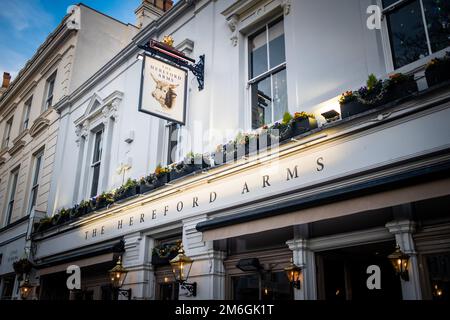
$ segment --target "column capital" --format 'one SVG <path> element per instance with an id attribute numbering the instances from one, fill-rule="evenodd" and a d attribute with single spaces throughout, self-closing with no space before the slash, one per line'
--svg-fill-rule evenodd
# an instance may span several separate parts
<path id="1" fill-rule="evenodd" d="M 389 232 L 394 233 L 392 234 L 410 233 L 414 233 L 416 228 L 416 224 L 414 221 L 410 220 L 395 220 L 397 221 L 392 221 L 385 224 L 386 228 L 388 228 Z"/>

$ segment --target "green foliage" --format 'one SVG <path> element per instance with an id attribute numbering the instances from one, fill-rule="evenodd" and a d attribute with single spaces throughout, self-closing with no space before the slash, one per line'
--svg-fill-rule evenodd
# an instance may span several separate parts
<path id="1" fill-rule="evenodd" d="M 369 91 L 374 90 L 377 85 L 379 81 L 373 73 L 371 74 L 370 74 L 366 83 L 367 88 Z"/>
<path id="2" fill-rule="evenodd" d="M 293 119 L 292 115 L 288 112 L 285 112 L 283 116 L 282 124 L 283 123 L 285 125 L 289 124 L 292 120 Z"/>

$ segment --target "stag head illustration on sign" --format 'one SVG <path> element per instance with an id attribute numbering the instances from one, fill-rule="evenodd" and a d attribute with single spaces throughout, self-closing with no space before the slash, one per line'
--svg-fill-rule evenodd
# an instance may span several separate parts
<path id="1" fill-rule="evenodd" d="M 152 93 L 152 97 L 157 100 L 160 104 L 162 108 L 164 108 L 171 109 L 175 104 L 177 95 L 174 90 L 178 87 L 178 84 L 175 85 L 161 80 L 157 80 L 153 74 L 151 72 L 151 76 L 157 85 Z"/>

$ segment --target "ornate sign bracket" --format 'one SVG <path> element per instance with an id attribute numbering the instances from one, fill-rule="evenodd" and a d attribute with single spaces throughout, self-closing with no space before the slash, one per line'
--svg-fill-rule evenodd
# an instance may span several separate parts
<path id="1" fill-rule="evenodd" d="M 158 56 L 173 63 L 178 66 L 190 70 L 194 75 L 197 79 L 199 92 L 204 89 L 204 71 L 205 55 L 200 55 L 197 64 L 195 60 L 188 57 L 183 53 L 164 43 L 159 42 L 152 39 L 151 41 L 144 45 L 138 45 L 139 48 L 145 50 L 149 55 L 154 56 Z"/>

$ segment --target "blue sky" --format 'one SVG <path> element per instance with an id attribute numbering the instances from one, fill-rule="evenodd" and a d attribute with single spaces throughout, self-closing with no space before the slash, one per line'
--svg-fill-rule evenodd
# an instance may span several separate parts
<path id="1" fill-rule="evenodd" d="M 25 64 L 27 60 L 31 58 L 39 46 L 56 27 L 65 15 L 69 6 L 80 2 L 75 0 L 0 0 L 0 78 L 4 71 L 12 73 L 13 78 Z M 134 11 L 138 6 L 141 0 L 84 0 L 83 3 L 95 9 L 126 23 L 135 23 Z"/>

